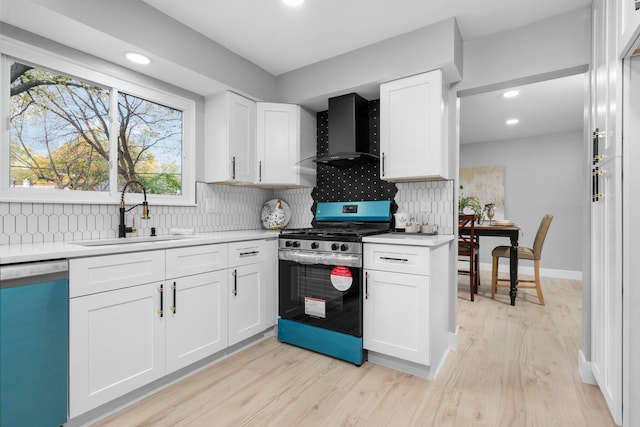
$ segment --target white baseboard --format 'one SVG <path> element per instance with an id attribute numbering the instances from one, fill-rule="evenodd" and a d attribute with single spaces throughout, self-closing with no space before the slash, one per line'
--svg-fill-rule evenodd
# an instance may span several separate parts
<path id="1" fill-rule="evenodd" d="M 579 374 L 581 379 L 583 383 L 594 385 L 598 385 L 592 371 L 590 362 L 586 361 L 584 354 L 580 349 L 578 355 L 578 359 Z"/>
<path id="2" fill-rule="evenodd" d="M 449 351 L 453 352 L 457 352 L 458 346 L 458 336 L 459 326 L 456 326 L 456 329 L 454 333 L 450 332 L 449 335 L 449 348 L 448 346 Z"/>
<path id="3" fill-rule="evenodd" d="M 572 280 L 582 280 L 582 271 L 577 271 L 542 268 L 540 270 L 540 275 L 544 277 L 551 277 Z M 519 265 L 518 268 L 520 274 L 534 276 L 533 266 L 523 265 Z M 499 264 L 499 273 L 509 274 L 509 266 L 505 264 Z M 492 265 L 488 263 L 480 263 L 480 271 L 491 271 Z"/>

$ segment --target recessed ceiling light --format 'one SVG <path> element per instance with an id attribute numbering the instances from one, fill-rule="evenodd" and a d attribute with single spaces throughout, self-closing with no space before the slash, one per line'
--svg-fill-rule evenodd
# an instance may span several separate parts
<path id="1" fill-rule="evenodd" d="M 519 91 L 515 90 L 511 90 L 506 92 L 503 94 L 503 97 L 507 98 L 511 98 L 517 96 L 519 93 Z"/>
<path id="2" fill-rule="evenodd" d="M 507 125 L 514 125 L 518 123 L 519 121 L 519 119 L 514 118 L 512 119 L 508 119 L 506 122 Z"/>
<path id="3" fill-rule="evenodd" d="M 125 56 L 128 60 L 137 64 L 146 65 L 150 64 L 152 60 L 148 57 L 142 54 L 134 52 L 127 52 L 126 51 Z"/>
<path id="4" fill-rule="evenodd" d="M 303 0 L 282 0 L 283 2 L 284 3 L 289 6 L 299 6 L 305 1 Z"/>

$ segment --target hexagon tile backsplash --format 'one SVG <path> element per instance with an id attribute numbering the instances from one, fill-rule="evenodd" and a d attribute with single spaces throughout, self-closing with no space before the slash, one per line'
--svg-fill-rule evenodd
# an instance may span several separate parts
<path id="1" fill-rule="evenodd" d="M 287 228 L 302 228 L 309 227 L 313 218 L 311 188 L 284 190 L 276 190 L 197 183 L 197 206 L 182 207 L 170 206 L 151 206 L 151 219 L 143 221 L 136 217 L 137 235 L 149 235 L 151 227 L 156 227 L 157 234 L 168 234 L 171 228 L 192 228 L 197 233 L 251 229 L 258 229 L 262 227 L 259 216 L 263 203 L 274 198 L 280 198 L 286 201 L 292 212 L 291 220 Z M 118 220 L 118 205 L 28 203 L 0 202 L 0 244 L 14 244 L 113 238 L 117 236 Z M 453 181 L 428 182 L 399 184 L 396 199 L 399 209 L 416 216 L 416 220 L 439 224 L 442 234 L 453 234 Z"/>

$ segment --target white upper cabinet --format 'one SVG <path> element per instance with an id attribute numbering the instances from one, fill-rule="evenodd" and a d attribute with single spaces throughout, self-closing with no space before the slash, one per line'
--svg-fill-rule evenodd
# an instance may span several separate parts
<path id="1" fill-rule="evenodd" d="M 314 187 L 316 175 L 315 168 L 303 167 L 298 162 L 316 154 L 316 117 L 297 105 L 251 101 L 231 92 L 227 92 L 205 100 L 205 160 L 204 181 L 211 182 L 251 185 L 269 187 Z"/>
<path id="2" fill-rule="evenodd" d="M 382 179 L 395 182 L 449 179 L 448 162 L 448 147 L 443 126 L 443 79 L 441 69 L 385 83 L 380 86 L 380 171 Z"/>
<path id="3" fill-rule="evenodd" d="M 253 183 L 255 179 L 255 145 L 256 103 L 250 100 L 231 92 L 223 92 L 225 93 L 205 99 L 205 160 L 204 180 L 208 182 L 235 183 Z"/>
<path id="4" fill-rule="evenodd" d="M 316 117 L 297 105 L 276 103 L 257 102 L 257 179 L 256 184 L 267 186 L 293 186 L 314 187 L 316 175 L 315 168 L 304 168 L 298 163 L 303 159 L 316 155 Z"/>
<path id="5" fill-rule="evenodd" d="M 638 48 L 638 38 L 640 35 L 640 3 L 636 0 L 622 0 L 618 3 L 619 23 L 619 48 L 618 52 L 621 56 L 625 56 L 628 54 L 628 50 L 633 47 Z"/>

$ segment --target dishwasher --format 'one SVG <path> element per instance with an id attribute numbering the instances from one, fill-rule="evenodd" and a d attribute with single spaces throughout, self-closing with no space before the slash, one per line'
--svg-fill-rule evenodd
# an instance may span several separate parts
<path id="1" fill-rule="evenodd" d="M 68 378 L 68 260 L 42 261 L 41 262 L 0 265 L 0 426 L 59 426 L 67 423 Z"/>

